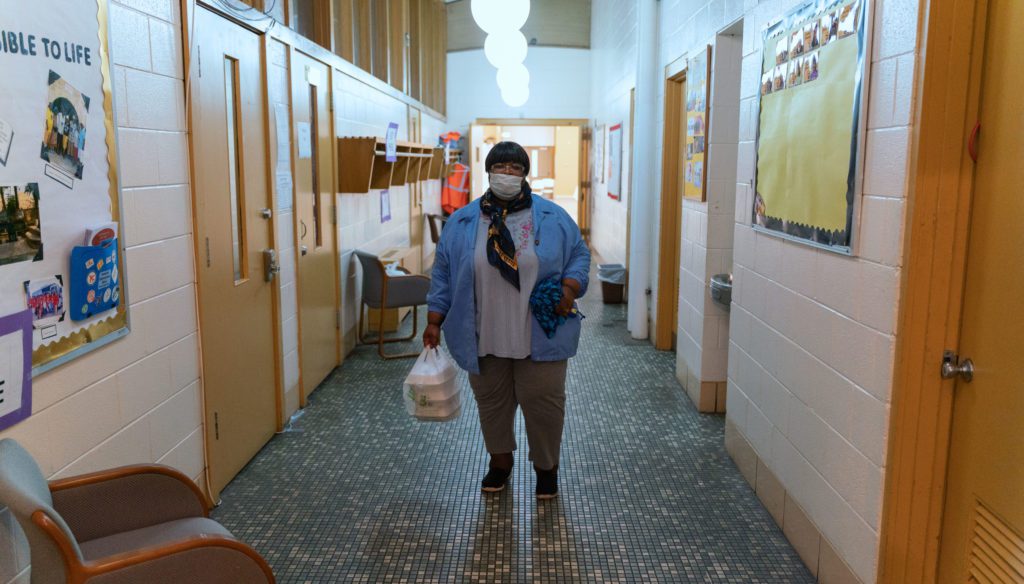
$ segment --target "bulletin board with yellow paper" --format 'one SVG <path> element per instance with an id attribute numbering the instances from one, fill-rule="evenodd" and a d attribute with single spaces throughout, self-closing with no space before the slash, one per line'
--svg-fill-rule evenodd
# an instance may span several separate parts
<path id="1" fill-rule="evenodd" d="M 863 135 L 866 119 L 863 95 L 867 87 L 868 9 L 870 0 L 827 1 L 805 3 L 765 30 L 760 90 L 755 191 L 753 217 L 755 228 L 842 253 L 850 253 L 857 200 L 860 190 Z"/>
<path id="2" fill-rule="evenodd" d="M 711 45 L 687 61 L 686 88 L 686 127 L 684 157 L 684 197 L 702 201 L 706 200 L 708 142 L 710 117 L 710 107 Z"/>

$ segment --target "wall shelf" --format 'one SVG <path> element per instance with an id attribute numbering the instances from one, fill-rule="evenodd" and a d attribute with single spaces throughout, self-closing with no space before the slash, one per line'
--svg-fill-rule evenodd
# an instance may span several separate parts
<path id="1" fill-rule="evenodd" d="M 338 190 L 343 193 L 366 193 L 372 190 L 388 189 L 393 186 L 400 186 L 428 178 L 440 178 L 440 173 L 443 162 L 443 149 L 417 143 L 405 142 L 397 142 L 397 160 L 391 163 L 386 160 L 384 139 L 375 137 L 338 137 L 338 166 L 339 170 Z M 434 161 L 438 162 L 436 172 L 434 168 Z"/>

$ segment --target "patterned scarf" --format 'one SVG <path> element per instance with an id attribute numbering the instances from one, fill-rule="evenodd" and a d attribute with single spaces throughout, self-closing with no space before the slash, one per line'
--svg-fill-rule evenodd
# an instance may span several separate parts
<path id="1" fill-rule="evenodd" d="M 488 262 L 499 269 L 502 276 L 518 290 L 520 289 L 519 275 L 515 244 L 511 234 L 505 224 L 505 216 L 509 213 L 513 213 L 532 207 L 531 189 L 524 180 L 522 192 L 504 208 L 495 202 L 496 197 L 488 190 L 481 199 L 481 211 L 490 218 L 490 224 L 488 232 L 487 251 Z"/>

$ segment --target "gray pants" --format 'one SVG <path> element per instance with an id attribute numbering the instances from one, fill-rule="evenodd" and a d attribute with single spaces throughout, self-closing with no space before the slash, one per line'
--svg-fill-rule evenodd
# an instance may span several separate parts
<path id="1" fill-rule="evenodd" d="M 516 448 L 514 420 L 517 407 L 522 406 L 529 446 L 529 457 L 537 468 L 548 470 L 558 465 L 565 410 L 565 384 L 567 361 L 535 362 L 528 359 L 512 359 L 487 356 L 479 358 L 480 374 L 469 374 L 469 380 L 477 401 L 482 431 L 488 452 L 495 454 L 512 453 Z"/>

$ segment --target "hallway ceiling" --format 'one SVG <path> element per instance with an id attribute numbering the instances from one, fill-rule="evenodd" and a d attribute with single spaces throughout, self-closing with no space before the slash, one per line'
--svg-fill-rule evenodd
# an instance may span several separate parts
<path id="1" fill-rule="evenodd" d="M 522 30 L 531 46 L 590 48 L 591 0 L 558 0 L 557 2 L 545 1 L 532 1 L 530 16 Z M 448 24 L 448 52 L 483 48 L 485 33 L 475 24 L 470 11 L 470 0 L 451 0 L 447 2 Z"/>

